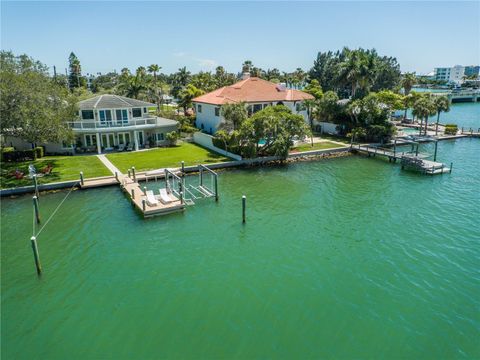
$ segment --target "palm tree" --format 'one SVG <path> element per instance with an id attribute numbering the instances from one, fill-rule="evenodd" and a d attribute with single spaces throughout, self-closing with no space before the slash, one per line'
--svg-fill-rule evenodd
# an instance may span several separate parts
<path id="1" fill-rule="evenodd" d="M 157 74 L 160 70 L 162 68 L 158 65 L 156 64 L 152 64 L 147 68 L 148 72 L 153 73 L 154 82 L 152 90 L 153 94 L 154 92 L 154 97 L 157 104 L 160 109 L 161 100 L 159 99 L 162 98 L 158 95 L 157 86 Z"/>
<path id="2" fill-rule="evenodd" d="M 229 103 L 222 105 L 221 110 L 221 114 L 225 121 L 222 124 L 222 128 L 230 133 L 232 131 L 238 130 L 243 122 L 247 119 L 248 116 L 245 103 L 243 101 L 238 103 Z"/>
<path id="3" fill-rule="evenodd" d="M 161 67 L 159 65 L 155 64 L 151 64 L 148 68 L 148 72 L 153 73 L 153 76 L 156 83 L 157 80 L 157 73 L 160 71 Z"/>
<path id="4" fill-rule="evenodd" d="M 425 121 L 425 136 L 427 133 L 428 117 L 436 113 L 436 107 L 432 98 L 431 94 L 425 94 L 417 99 L 413 105 L 413 114 L 420 118 L 421 120 L 419 135 L 423 135 L 422 134 L 423 121 Z"/>
<path id="5" fill-rule="evenodd" d="M 180 91 L 179 95 L 179 106 L 183 107 L 184 111 L 185 115 L 189 106 L 190 107 L 192 103 L 192 99 L 203 94 L 204 92 L 193 85 L 192 84 L 188 84 L 184 89 Z"/>
<path id="6" fill-rule="evenodd" d="M 415 73 L 405 73 L 402 78 L 401 82 L 401 86 L 402 86 L 404 90 L 404 94 L 406 97 L 410 94 L 411 90 L 415 84 L 416 84 L 417 80 Z M 408 107 L 406 105 L 405 109 L 404 118 L 406 120 Z M 408 102 L 407 100 L 407 104 L 408 106 Z"/>
<path id="7" fill-rule="evenodd" d="M 252 62 L 251 60 L 247 60 L 243 62 L 242 67 L 242 73 L 250 72 L 250 70 L 253 66 Z"/>
<path id="8" fill-rule="evenodd" d="M 447 96 L 439 96 L 435 98 L 434 103 L 437 113 L 437 117 L 435 133 L 436 137 L 438 133 L 438 127 L 440 115 L 441 112 L 448 112 L 450 109 L 450 104 L 449 100 Z"/>
<path id="9" fill-rule="evenodd" d="M 358 52 L 346 49 L 347 53 L 347 57 L 344 62 L 340 63 L 339 68 L 338 77 L 340 81 L 346 84 L 349 84 L 351 88 L 351 97 L 354 98 L 357 90 L 359 86 L 359 82 L 361 77 L 361 62 L 358 55 Z"/>

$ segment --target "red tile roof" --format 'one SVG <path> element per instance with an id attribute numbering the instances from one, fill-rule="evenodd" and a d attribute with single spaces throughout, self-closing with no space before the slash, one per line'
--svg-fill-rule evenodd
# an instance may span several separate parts
<path id="1" fill-rule="evenodd" d="M 280 85 L 256 77 L 252 77 L 240 81 L 232 85 L 223 87 L 211 92 L 195 98 L 191 101 L 196 102 L 218 105 L 221 105 L 225 103 L 240 102 L 261 102 L 284 101 L 297 101 L 309 99 L 313 99 L 313 96 L 302 91 L 289 89 L 282 89 Z"/>

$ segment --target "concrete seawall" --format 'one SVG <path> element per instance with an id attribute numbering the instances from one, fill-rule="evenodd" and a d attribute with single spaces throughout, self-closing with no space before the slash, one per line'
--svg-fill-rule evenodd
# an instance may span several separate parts
<path id="1" fill-rule="evenodd" d="M 207 166 L 214 170 L 248 166 L 257 166 L 283 160 L 278 156 L 271 156 L 269 157 L 265 157 L 250 159 L 244 159 L 240 160 L 209 164 Z M 286 161 L 293 160 L 301 158 L 318 156 L 322 155 L 327 156 L 331 154 L 336 154 L 344 152 L 350 152 L 350 147 L 346 145 L 345 147 L 330 149 L 309 151 L 289 154 Z M 65 189 L 70 188 L 75 185 L 79 187 L 79 180 L 71 180 L 73 181 L 58 182 L 46 184 L 40 184 L 38 187 L 39 191 L 48 191 Z M 34 193 L 34 187 L 33 185 L 27 186 L 5 189 L 0 190 L 0 197 L 11 196 Z M 196 165 L 192 166 L 185 166 L 185 173 L 198 172 L 198 167 Z M 141 177 L 146 172 L 138 172 L 137 176 Z M 97 179 L 115 178 L 114 176 L 109 177 L 101 177 Z M 106 184 L 105 186 L 117 185 L 114 183 L 112 184 Z M 162 173 L 157 178 L 162 178 Z"/>

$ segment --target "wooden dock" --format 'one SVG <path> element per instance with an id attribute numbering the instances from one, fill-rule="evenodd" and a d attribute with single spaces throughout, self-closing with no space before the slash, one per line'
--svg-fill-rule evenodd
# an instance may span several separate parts
<path id="1" fill-rule="evenodd" d="M 170 193 L 170 197 L 175 200 L 166 204 L 163 203 L 159 200 L 157 204 L 153 205 L 148 204 L 144 191 L 140 184 L 127 176 L 123 176 L 121 180 L 121 188 L 127 195 L 134 206 L 142 213 L 144 217 L 150 217 L 160 215 L 164 215 L 176 212 L 183 211 L 185 208 L 185 203 L 179 198 Z"/>
<path id="2" fill-rule="evenodd" d="M 80 185 L 79 185 L 81 189 L 85 189 L 92 188 L 108 186 L 112 185 L 116 185 L 120 183 L 118 179 L 114 176 L 103 176 L 105 177 L 101 177 L 86 179 L 84 181 L 80 181 Z"/>
<path id="3" fill-rule="evenodd" d="M 396 148 L 392 149 L 381 148 L 379 147 L 367 145 L 352 145 L 352 150 L 357 152 L 366 154 L 369 156 L 382 156 L 388 158 L 389 162 L 396 162 L 397 160 L 401 160 L 402 169 L 406 169 L 418 171 L 426 174 L 433 175 L 447 173 L 451 173 L 452 169 L 452 165 L 449 167 L 442 163 L 425 159 L 424 156 L 418 153 L 418 146 L 416 152 L 402 152 L 396 151 Z M 396 145 L 405 145 L 400 143 Z"/>

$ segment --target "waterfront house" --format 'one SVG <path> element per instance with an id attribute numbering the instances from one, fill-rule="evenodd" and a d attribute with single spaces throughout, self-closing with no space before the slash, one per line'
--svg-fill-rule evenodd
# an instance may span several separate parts
<path id="1" fill-rule="evenodd" d="M 76 149 L 96 150 L 98 152 L 113 150 L 121 150 L 129 147 L 135 150 L 142 148 L 163 145 L 167 145 L 166 133 L 178 130 L 178 122 L 152 115 L 149 111 L 150 108 L 157 108 L 156 104 L 116 95 L 101 95 L 79 102 L 79 114 L 78 119 L 69 123 L 76 137 L 75 145 Z"/>
<path id="2" fill-rule="evenodd" d="M 228 103 L 234 103 L 243 102 L 246 104 L 248 113 L 250 115 L 268 106 L 283 104 L 292 110 L 293 113 L 301 114 L 309 124 L 308 112 L 303 105 L 304 100 L 313 99 L 313 96 L 300 90 L 289 89 L 283 84 L 278 84 L 255 77 L 250 77 L 248 73 L 244 73 L 242 80 L 232 85 L 223 87 L 209 93 L 197 97 L 192 100 L 196 115 L 196 127 L 210 134 L 215 133 L 224 119 L 221 117 L 221 106 Z"/>
<path id="3" fill-rule="evenodd" d="M 150 147 L 168 145 L 166 134 L 178 130 L 178 121 L 158 117 L 150 114 L 149 109 L 158 108 L 156 104 L 116 95 L 103 94 L 78 102 L 79 113 L 77 118 L 68 122 L 75 136 L 74 144 L 58 143 L 36 144 L 44 146 L 46 153 L 58 154 L 63 153 L 77 153 L 94 152 L 101 153 L 107 151 L 137 150 Z M 31 144 L 25 142 L 17 138 L 7 137 L 4 142 L 20 150 L 31 148 Z"/>

